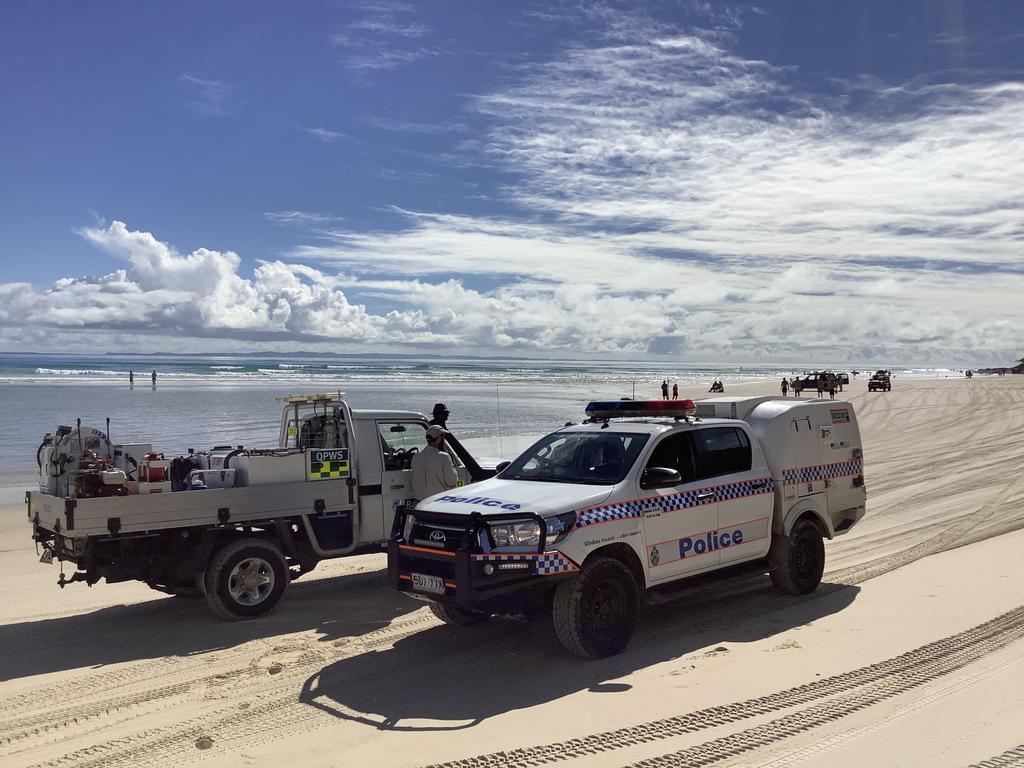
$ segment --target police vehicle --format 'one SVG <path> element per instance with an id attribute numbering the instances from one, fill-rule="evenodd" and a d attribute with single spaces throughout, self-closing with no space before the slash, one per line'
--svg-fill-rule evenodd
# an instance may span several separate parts
<path id="1" fill-rule="evenodd" d="M 389 577 L 397 589 L 429 602 L 434 613 L 449 624 L 470 625 L 496 614 L 551 614 L 560 643 L 578 655 L 595 658 L 619 653 L 632 637 L 643 603 L 660 598 L 682 579 L 747 563 L 766 566 L 776 587 L 789 594 L 809 593 L 818 587 L 824 568 L 824 540 L 847 532 L 866 512 L 861 439 L 853 406 L 844 401 L 719 397 L 697 401 L 593 402 L 586 407 L 587 421 L 548 434 L 491 478 L 463 490 L 440 494 L 398 511 L 389 547 Z"/>
<path id="2" fill-rule="evenodd" d="M 412 456 L 426 444 L 427 417 L 412 411 L 351 409 L 342 393 L 282 396 L 279 446 L 263 449 L 223 446 L 170 459 L 152 451 L 152 444 L 112 444 L 105 430 L 81 426 L 60 428 L 39 446 L 40 491 L 26 493 L 28 516 L 44 562 L 68 562 L 77 568 L 68 579 L 62 570 L 58 583 L 138 580 L 163 593 L 204 597 L 219 616 L 233 621 L 269 613 L 280 601 L 290 581 L 312 570 L 320 560 L 376 549 L 387 539 L 396 509 L 412 500 L 410 469 Z M 460 485 L 494 475 L 494 468 L 481 467 L 456 439 L 450 438 Z"/>

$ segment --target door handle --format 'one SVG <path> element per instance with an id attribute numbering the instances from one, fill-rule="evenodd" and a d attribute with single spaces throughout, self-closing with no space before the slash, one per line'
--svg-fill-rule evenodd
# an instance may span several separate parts
<path id="1" fill-rule="evenodd" d="M 699 493 L 696 497 L 697 500 L 703 500 L 711 498 L 716 497 L 716 491 L 708 491 L 707 492 Z"/>
<path id="2" fill-rule="evenodd" d="M 751 483 L 751 488 L 755 489 L 759 489 L 763 488 L 767 486 L 767 481 L 762 480 Z"/>
<path id="3" fill-rule="evenodd" d="M 403 485 L 391 485 L 389 490 L 402 490 L 406 487 Z"/>

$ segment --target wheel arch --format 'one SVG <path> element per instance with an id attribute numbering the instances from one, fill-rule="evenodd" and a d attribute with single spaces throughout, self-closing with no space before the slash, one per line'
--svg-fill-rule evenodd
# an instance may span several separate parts
<path id="1" fill-rule="evenodd" d="M 585 566 L 587 562 L 597 557 L 604 557 L 617 560 L 625 564 L 629 568 L 642 594 L 646 589 L 646 578 L 643 564 L 636 552 L 631 546 L 622 542 L 605 545 L 588 554 L 580 566 Z"/>
<path id="2" fill-rule="evenodd" d="M 820 504 L 814 499 L 805 499 L 799 501 L 791 507 L 782 520 L 782 530 L 777 532 L 788 537 L 798 521 L 806 519 L 811 521 L 817 527 L 823 538 L 834 539 L 834 532 L 831 521 L 821 508 Z"/>

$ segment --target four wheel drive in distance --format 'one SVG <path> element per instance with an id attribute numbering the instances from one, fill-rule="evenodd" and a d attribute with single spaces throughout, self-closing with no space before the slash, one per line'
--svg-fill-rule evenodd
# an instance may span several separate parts
<path id="1" fill-rule="evenodd" d="M 868 382 L 868 391 L 891 391 L 891 375 L 889 371 L 885 370 L 878 370 L 870 378 Z"/>
<path id="2" fill-rule="evenodd" d="M 644 603 L 668 599 L 681 579 L 743 564 L 768 570 L 775 585 L 787 594 L 809 593 L 818 587 L 824 568 L 824 540 L 846 532 L 866 513 L 861 439 L 853 406 L 843 401 L 719 397 L 698 401 L 623 401 L 589 404 L 587 422 L 548 434 L 492 478 L 460 491 L 436 495 L 398 512 L 388 549 L 390 578 L 397 589 L 429 602 L 436 615 L 448 623 L 467 626 L 494 614 L 551 615 L 558 638 L 567 649 L 583 657 L 604 657 L 621 651 L 631 639 Z"/>
<path id="3" fill-rule="evenodd" d="M 113 445 L 104 431 L 86 427 L 61 427 L 39 446 L 40 491 L 25 494 L 34 540 L 43 547 L 43 562 L 66 561 L 78 568 L 68 580 L 62 573 L 58 583 L 138 580 L 159 591 L 182 596 L 204 596 L 216 614 L 232 621 L 266 614 L 279 604 L 290 581 L 312 570 L 320 560 L 377 550 L 388 538 L 396 508 L 413 502 L 409 470 L 412 456 L 426 444 L 427 418 L 411 411 L 351 410 L 342 393 L 283 396 L 279 446 L 265 450 L 227 446 L 166 460 L 148 444 Z M 460 485 L 492 476 L 495 469 L 481 467 L 457 440 L 449 437 Z"/>

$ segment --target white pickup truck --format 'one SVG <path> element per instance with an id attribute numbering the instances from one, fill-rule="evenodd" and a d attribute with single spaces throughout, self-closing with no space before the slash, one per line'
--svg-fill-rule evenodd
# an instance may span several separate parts
<path id="1" fill-rule="evenodd" d="M 104 431 L 87 427 L 61 428 L 39 447 L 40 491 L 25 494 L 34 540 L 43 547 L 42 561 L 72 562 L 79 570 L 57 583 L 139 580 L 159 591 L 186 596 L 205 595 L 210 607 L 223 618 L 237 620 L 269 613 L 281 600 L 289 582 L 313 569 L 320 560 L 376 549 L 387 539 L 397 507 L 414 501 L 410 481 L 411 457 L 426 444 L 427 418 L 412 411 L 352 410 L 341 393 L 283 396 L 279 446 L 267 450 L 227 446 L 166 461 L 148 445 L 112 445 Z M 494 469 L 482 468 L 456 440 L 450 437 L 460 485 L 494 475 Z"/>
<path id="2" fill-rule="evenodd" d="M 681 579 L 746 563 L 763 563 L 776 586 L 790 594 L 815 591 L 824 570 L 824 540 L 848 531 L 866 512 L 861 439 L 853 406 L 843 401 L 719 397 L 698 401 L 619 401 L 589 404 L 586 422 L 550 433 L 491 478 L 461 491 L 435 495 L 397 513 L 389 547 L 389 577 L 397 589 L 429 602 L 437 617 L 456 626 L 476 623 L 494 614 L 551 615 L 561 644 L 578 655 L 595 658 L 618 653 L 629 643 L 644 602 L 665 594 Z"/>

